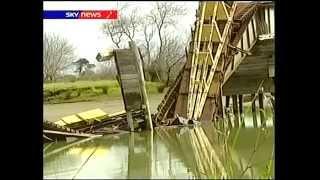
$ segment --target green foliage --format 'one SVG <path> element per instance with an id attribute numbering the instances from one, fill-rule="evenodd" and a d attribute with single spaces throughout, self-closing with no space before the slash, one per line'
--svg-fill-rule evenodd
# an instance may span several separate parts
<path id="1" fill-rule="evenodd" d="M 167 87 L 165 85 L 161 85 L 157 87 L 158 94 L 159 93 L 163 93 L 165 88 Z"/>
<path id="2" fill-rule="evenodd" d="M 49 83 L 45 83 L 43 87 L 44 103 L 59 103 L 72 101 L 87 101 L 96 97 L 106 95 L 112 97 L 121 97 L 121 90 L 119 85 L 116 80 L 100 80 L 98 81 L 87 81 L 65 82 Z M 162 84 L 155 82 L 146 82 L 146 88 L 148 94 L 154 94 L 159 92 L 158 88 Z"/>
<path id="3" fill-rule="evenodd" d="M 65 92 L 65 94 L 64 98 L 67 99 L 71 99 L 71 96 L 72 92 L 73 91 L 69 90 Z"/>
<path id="4" fill-rule="evenodd" d="M 108 91 L 109 87 L 107 86 L 99 88 L 101 89 L 103 94 L 107 95 L 108 93 Z"/>

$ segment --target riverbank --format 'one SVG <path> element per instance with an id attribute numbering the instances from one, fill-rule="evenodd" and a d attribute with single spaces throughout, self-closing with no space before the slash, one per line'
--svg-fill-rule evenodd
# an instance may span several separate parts
<path id="1" fill-rule="evenodd" d="M 93 101 L 81 102 L 70 103 L 50 104 L 44 104 L 43 107 L 43 117 L 44 119 L 49 121 L 54 122 L 58 120 L 62 117 L 75 114 L 81 112 L 94 109 L 99 108 L 105 112 L 108 113 L 112 113 L 124 110 L 124 107 L 122 97 L 116 97 L 100 96 L 95 98 L 97 99 Z M 151 112 L 155 112 L 158 105 L 161 101 L 163 96 L 164 96 L 164 93 L 156 93 L 158 94 L 153 94 L 149 95 L 149 101 Z"/>
<path id="2" fill-rule="evenodd" d="M 124 110 L 124 107 L 122 97 L 115 97 L 101 96 L 94 101 L 82 102 L 69 103 L 51 104 L 43 104 L 43 119 L 53 122 L 58 121 L 62 117 L 75 114 L 81 112 L 98 108 L 102 110 L 107 113 L 112 113 Z M 149 95 L 149 99 L 150 109 L 152 113 L 155 113 L 157 108 L 163 97 L 165 93 L 160 93 L 154 94 Z M 248 125 L 251 126 L 252 122 L 251 103 L 244 103 L 244 114 L 248 120 Z M 272 111 L 268 105 L 266 105 L 266 115 L 267 119 L 271 119 L 273 115 Z M 258 121 L 259 119 L 259 113 L 257 113 Z"/>
<path id="3" fill-rule="evenodd" d="M 85 81 L 65 82 L 49 83 L 45 83 L 43 87 L 43 96 L 44 104 L 56 104 L 65 103 L 80 102 L 95 101 L 99 101 L 99 99 L 108 98 L 121 98 L 121 90 L 119 84 L 116 80 L 98 80 L 96 81 Z M 164 87 L 161 83 L 157 82 L 146 82 L 146 89 L 148 94 L 160 94 L 164 92 Z"/>

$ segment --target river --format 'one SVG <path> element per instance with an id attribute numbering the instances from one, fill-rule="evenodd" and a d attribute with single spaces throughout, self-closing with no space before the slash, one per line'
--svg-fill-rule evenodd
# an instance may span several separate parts
<path id="1" fill-rule="evenodd" d="M 202 124 L 200 125 L 156 128 L 153 132 L 149 131 L 104 136 L 91 139 L 77 140 L 71 139 L 66 142 L 57 142 L 48 144 L 44 144 L 44 178 L 67 179 L 80 179 L 149 178 L 163 178 L 168 179 L 187 178 L 272 178 L 274 174 L 273 169 L 274 163 L 273 159 L 274 139 L 273 127 L 263 128 L 239 128 L 225 129 L 217 128 L 211 123 Z"/>

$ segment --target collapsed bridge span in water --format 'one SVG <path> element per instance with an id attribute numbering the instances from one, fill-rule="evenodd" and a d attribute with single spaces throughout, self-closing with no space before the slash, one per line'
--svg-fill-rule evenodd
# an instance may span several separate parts
<path id="1" fill-rule="evenodd" d="M 45 133 L 44 139 L 52 140 L 52 131 L 61 131 L 69 133 L 89 133 L 94 134 L 103 129 L 111 128 L 113 133 L 115 129 L 134 131 L 141 128 L 152 130 L 154 125 L 172 125 L 178 117 L 196 121 L 213 121 L 224 116 L 226 109 L 230 104 L 230 97 L 232 97 L 233 112 L 237 118 L 233 125 L 238 127 L 243 107 L 243 95 L 251 95 L 253 116 L 255 118 L 255 100 L 259 98 L 259 108 L 264 109 L 263 92 L 269 92 L 273 95 L 274 89 L 274 2 L 250 2 L 242 3 L 238 2 L 226 3 L 222 1 L 211 2 L 200 2 L 196 15 L 197 19 L 192 30 L 192 39 L 186 51 L 187 55 L 187 60 L 181 71 L 166 93 L 163 99 L 157 108 L 158 112 L 151 119 L 148 100 L 144 83 L 144 74 L 142 66 L 142 58 L 138 49 L 134 43 L 130 42 L 130 49 L 116 49 L 111 51 L 106 55 L 100 53 L 97 57 L 97 61 L 104 61 L 114 57 L 116 64 L 121 91 L 125 107 L 125 112 L 98 119 L 94 117 L 89 120 L 79 117 L 75 124 L 82 125 L 77 127 L 72 124 L 61 124 L 69 128 L 68 130 L 51 126 L 44 126 L 44 130 L 51 130 L 51 134 Z M 263 114 L 260 113 L 261 121 L 264 121 Z"/>
<path id="2" fill-rule="evenodd" d="M 187 51 L 187 61 L 177 79 L 168 90 L 163 101 L 158 108 L 158 113 L 155 120 L 158 124 L 170 125 L 170 120 L 178 115 L 188 119 L 200 121 L 211 121 L 224 117 L 226 107 L 228 107 L 230 96 L 233 100 L 233 112 L 238 119 L 234 122 L 235 126 L 239 126 L 239 112 L 243 113 L 243 95 L 252 95 L 253 113 L 255 117 L 255 98 L 259 95 L 259 108 L 263 110 L 263 92 L 270 92 L 273 96 L 274 90 L 274 7 L 273 2 L 235 2 L 229 3 L 211 1 L 213 2 L 200 2 L 199 7 L 196 14 L 197 18 L 194 29 L 192 29 L 192 40 Z"/>

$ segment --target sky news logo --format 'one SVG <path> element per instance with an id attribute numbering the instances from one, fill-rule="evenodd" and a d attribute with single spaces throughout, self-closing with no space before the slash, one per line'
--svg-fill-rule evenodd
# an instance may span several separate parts
<path id="1" fill-rule="evenodd" d="M 43 18 L 46 19 L 117 19 L 118 17 L 118 11 L 116 10 L 66 10 L 45 10 L 43 14 Z"/>

